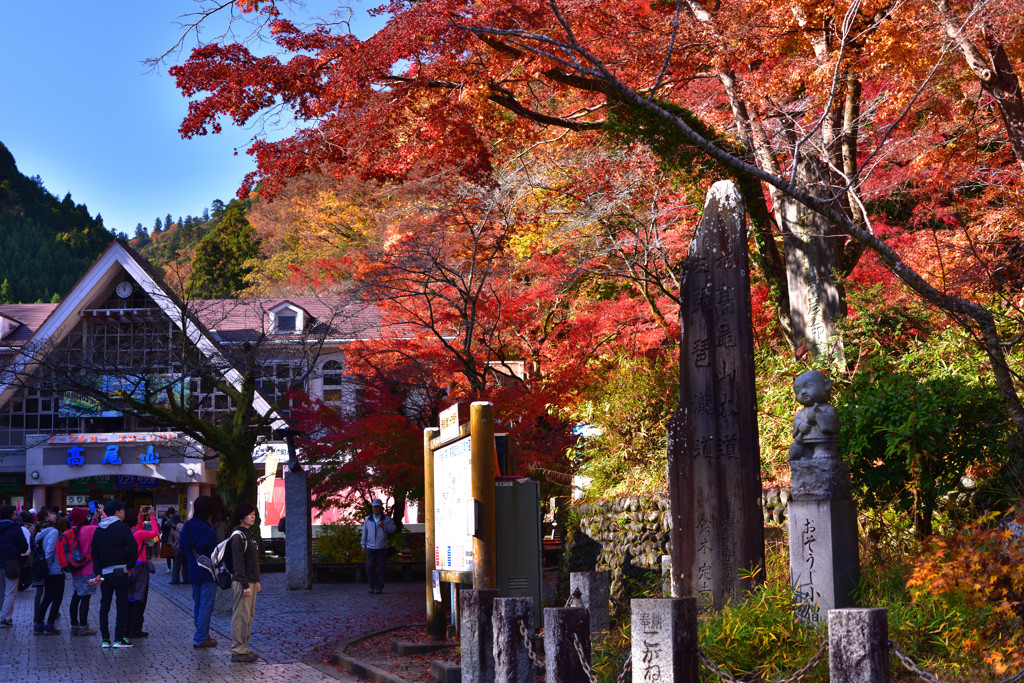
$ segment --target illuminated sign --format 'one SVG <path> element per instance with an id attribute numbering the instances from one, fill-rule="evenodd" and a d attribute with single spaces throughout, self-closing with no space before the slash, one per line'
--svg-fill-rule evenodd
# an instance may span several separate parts
<path id="1" fill-rule="evenodd" d="M 84 466 L 84 460 L 81 454 L 84 449 L 81 447 L 73 446 L 67 449 L 67 464 L 69 467 L 76 466 Z"/>
<path id="2" fill-rule="evenodd" d="M 172 441 L 179 438 L 181 434 L 174 432 L 142 432 L 140 433 L 83 434 L 58 435 L 49 437 L 45 443 L 50 444 L 90 444 L 113 443 L 148 443 Z"/>
<path id="3" fill-rule="evenodd" d="M 118 451 L 119 447 L 116 445 L 111 445 L 106 447 L 103 460 L 101 464 L 120 465 L 122 464 Z"/>
<path id="4" fill-rule="evenodd" d="M 140 462 L 143 464 L 159 464 L 159 453 L 155 451 L 153 446 L 151 444 L 146 452 L 140 458 Z"/>

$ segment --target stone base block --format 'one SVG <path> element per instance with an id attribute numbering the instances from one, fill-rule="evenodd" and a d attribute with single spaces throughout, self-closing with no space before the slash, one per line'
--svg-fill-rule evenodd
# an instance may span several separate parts
<path id="1" fill-rule="evenodd" d="M 445 662 L 437 661 L 432 661 L 430 665 L 430 672 L 433 679 L 439 683 L 461 683 L 461 668 L 457 665 Z"/>

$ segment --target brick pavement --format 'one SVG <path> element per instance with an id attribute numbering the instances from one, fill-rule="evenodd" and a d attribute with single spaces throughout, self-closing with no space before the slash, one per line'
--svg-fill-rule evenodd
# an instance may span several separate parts
<path id="1" fill-rule="evenodd" d="M 135 648 L 120 650 L 101 649 L 99 636 L 72 638 L 66 615 L 72 586 L 68 583 L 58 626 L 64 632 L 58 636 L 34 636 L 31 631 L 34 589 L 17 594 L 13 629 L 0 629 L 0 681 L 74 683 L 84 681 L 200 681 L 225 682 L 254 681 L 300 683 L 356 679 L 324 663 L 337 643 L 387 626 L 423 621 L 424 595 L 423 583 L 389 584 L 383 595 L 369 595 L 364 584 L 318 584 L 310 591 L 285 591 L 284 574 L 265 575 L 249 645 L 262 659 L 252 664 L 230 663 L 230 604 L 223 604 L 230 591 L 217 591 L 222 596 L 210 625 L 219 646 L 205 650 L 192 649 L 191 586 L 171 586 L 161 565 L 154 576 L 145 621 L 150 637 L 135 641 Z M 90 626 L 97 628 L 99 595 L 94 596 L 90 608 Z"/>

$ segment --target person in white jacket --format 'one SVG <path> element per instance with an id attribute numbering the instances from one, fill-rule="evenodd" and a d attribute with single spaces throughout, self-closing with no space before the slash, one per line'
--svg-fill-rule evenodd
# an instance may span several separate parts
<path id="1" fill-rule="evenodd" d="M 369 587 L 369 593 L 382 593 L 384 588 L 385 562 L 390 551 L 389 542 L 389 537 L 397 531 L 395 523 L 391 518 L 384 514 L 383 503 L 378 497 L 372 500 L 372 513 L 364 522 L 361 539 L 361 545 L 365 553 Z"/>

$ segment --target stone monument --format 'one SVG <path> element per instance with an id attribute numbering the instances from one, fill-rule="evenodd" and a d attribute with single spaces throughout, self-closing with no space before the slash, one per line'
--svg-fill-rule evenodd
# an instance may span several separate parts
<path id="1" fill-rule="evenodd" d="M 681 309 L 680 404 L 668 427 L 668 476 L 672 521 L 672 595 L 698 598 L 702 608 L 721 608 L 728 600 L 740 601 L 756 581 L 763 580 L 764 550 L 762 517 L 759 502 L 761 493 L 746 229 L 741 195 L 733 182 L 719 181 L 709 191 L 702 220 L 690 245 L 681 280 Z M 754 580 L 750 570 L 760 570 Z"/>
<path id="2" fill-rule="evenodd" d="M 298 461 L 293 439 L 295 434 L 290 430 L 286 437 L 289 454 L 288 468 L 285 474 L 285 508 L 288 521 L 285 537 L 285 559 L 286 585 L 288 590 L 298 590 L 311 589 L 313 576 L 312 549 L 312 530 L 311 519 L 312 505 L 308 481 L 308 474 Z"/>
<path id="3" fill-rule="evenodd" d="M 832 387 L 831 381 L 821 372 L 812 370 L 801 374 L 793 381 L 796 399 L 804 406 L 794 418 L 794 440 L 789 450 L 792 497 L 788 504 L 791 581 L 797 618 L 806 622 L 820 622 L 826 619 L 829 610 L 854 607 L 853 592 L 859 577 L 859 558 L 855 507 L 851 495 L 850 467 L 837 457 L 839 422 L 837 410 L 828 403 Z"/>

